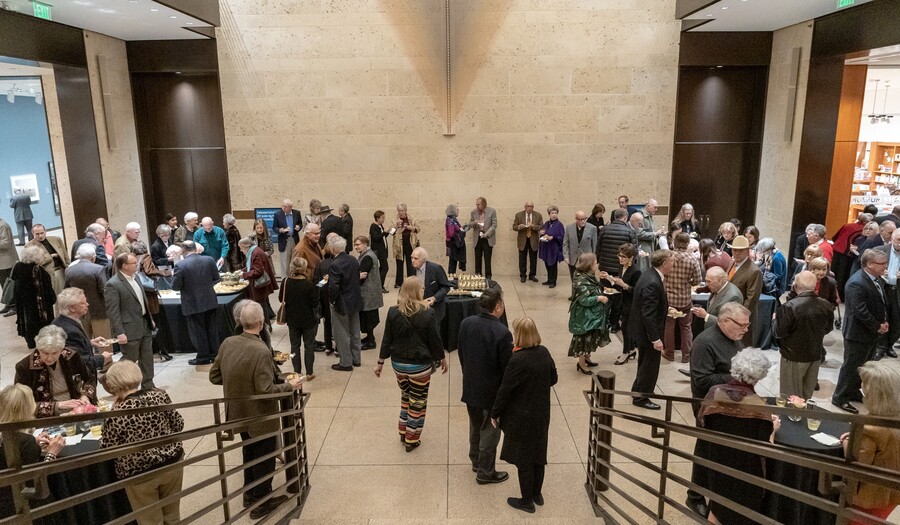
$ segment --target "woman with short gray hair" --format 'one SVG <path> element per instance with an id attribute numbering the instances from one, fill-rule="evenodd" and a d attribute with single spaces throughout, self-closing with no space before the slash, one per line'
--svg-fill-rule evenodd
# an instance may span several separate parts
<path id="1" fill-rule="evenodd" d="M 153 262 L 157 267 L 162 266 L 170 266 L 171 262 L 166 254 L 166 249 L 174 244 L 171 227 L 166 224 L 160 224 L 155 231 L 157 238 L 152 243 L 150 247 L 150 252 Z"/>
<path id="2" fill-rule="evenodd" d="M 699 426 L 711 430 L 730 434 L 741 438 L 762 441 L 771 441 L 780 426 L 780 418 L 765 412 L 766 402 L 754 391 L 754 386 L 767 375 L 771 362 L 760 349 L 748 348 L 737 353 L 731 360 L 731 382 L 711 387 L 703 402 L 697 417 Z M 725 445 L 703 442 L 706 446 L 698 446 L 697 455 L 711 461 L 761 478 L 765 478 L 765 457 Z M 738 480 L 721 472 L 709 469 L 707 487 L 718 495 L 752 509 L 761 507 L 765 491 L 759 484 Z M 709 518 L 711 523 L 747 523 L 746 517 L 711 499 Z"/>
<path id="3" fill-rule="evenodd" d="M 17 333 L 25 339 L 29 350 L 35 350 L 35 337 L 42 328 L 50 324 L 54 318 L 54 305 L 56 301 L 56 295 L 52 286 L 52 278 L 42 266 L 40 262 L 44 251 L 43 247 L 31 245 L 24 248 L 20 262 L 16 263 L 11 273 L 11 279 L 16 283 L 14 290 L 16 313 Z"/>
<path id="4" fill-rule="evenodd" d="M 460 223 L 458 219 L 459 207 L 455 204 L 449 204 L 446 210 L 445 232 L 446 234 L 445 242 L 446 248 L 446 253 L 449 258 L 448 274 L 455 274 L 457 269 L 457 264 L 462 272 L 466 272 L 466 248 L 465 235 L 466 231 Z"/>
<path id="5" fill-rule="evenodd" d="M 238 244 L 242 237 L 236 225 L 236 219 L 234 215 L 230 213 L 226 213 L 223 217 L 223 226 L 229 246 L 228 252 L 225 258 L 225 266 L 224 271 L 234 271 L 242 269 L 246 263 L 246 259 L 243 252 L 239 248 Z"/>

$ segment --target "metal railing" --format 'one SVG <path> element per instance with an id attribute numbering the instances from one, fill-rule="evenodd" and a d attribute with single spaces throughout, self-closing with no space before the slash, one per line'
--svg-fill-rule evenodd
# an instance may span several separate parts
<path id="1" fill-rule="evenodd" d="M 0 520 L 0 524 L 30 524 L 35 520 L 66 511 L 101 498 L 125 497 L 120 491 L 130 484 L 148 480 L 159 475 L 197 465 L 211 458 L 217 458 L 218 474 L 198 480 L 162 500 L 116 517 L 106 523 L 121 525 L 134 521 L 140 514 L 160 509 L 176 501 L 181 502 L 208 487 L 219 483 L 220 497 L 207 499 L 204 506 L 186 516 L 182 513 L 181 522 L 190 523 L 207 516 L 216 509 L 222 508 L 225 524 L 232 523 L 247 515 L 265 502 L 266 497 L 243 509 L 240 499 L 236 505 L 242 510 L 234 513 L 231 501 L 256 486 L 283 473 L 286 481 L 273 487 L 271 498 L 286 494 L 289 498 L 259 523 L 285 523 L 299 516 L 310 490 L 305 417 L 304 412 L 309 396 L 295 391 L 237 398 L 222 398 L 73 416 L 62 416 L 0 425 L 4 443 L 12 443 L 15 432 L 31 432 L 32 428 L 93 422 L 135 414 L 204 408 L 212 409 L 214 424 L 120 446 L 111 447 L 46 462 L 22 465 L 20 451 L 14 446 L 3 446 L 8 468 L 0 471 L 0 489 L 11 488 L 16 515 Z M 51 476 L 77 474 L 87 468 L 111 462 L 118 457 L 178 442 L 184 443 L 185 454 L 190 450 L 186 443 L 213 435 L 216 447 L 209 451 L 190 455 L 177 462 L 122 480 L 111 479 L 108 483 L 32 508 L 31 502 L 44 499 L 52 492 Z M 223 409 L 228 402 L 244 401 L 279 400 L 278 412 L 223 422 Z M 250 462 L 230 467 L 226 463 L 226 454 L 243 447 L 273 437 L 279 442 L 275 451 Z M 272 458 L 282 459 L 274 472 L 247 485 L 229 489 L 227 478 Z M 236 429 L 272 420 L 279 420 L 278 429 L 246 440 L 235 440 Z"/>
<path id="2" fill-rule="evenodd" d="M 691 404 L 701 400 L 674 396 L 642 395 L 663 406 L 660 418 L 615 409 L 615 403 L 631 403 L 633 392 L 615 390 L 615 374 L 603 370 L 592 376 L 591 390 L 583 391 L 590 408 L 586 492 L 597 517 L 602 517 L 607 524 L 671 523 L 673 516 L 682 522 L 685 516 L 699 523 L 708 522 L 683 504 L 687 488 L 725 507 L 766 525 L 783 523 L 760 508 L 749 508 L 729 499 L 674 472 L 678 460 L 685 460 L 684 465 L 697 465 L 765 489 L 768 497 L 777 496 L 828 514 L 839 525 L 855 521 L 868 524 L 890 523 L 853 508 L 853 497 L 860 483 L 873 484 L 900 492 L 900 473 L 857 462 L 864 425 L 900 429 L 900 420 L 816 411 L 819 420 L 849 423 L 849 437 L 846 457 L 835 457 L 741 437 L 674 422 L 677 404 L 689 411 Z M 672 444 L 684 438 L 692 438 L 750 453 L 795 467 L 812 470 L 818 476 L 817 489 L 810 493 L 711 461 Z M 810 415 L 803 409 L 761 406 L 753 408 L 764 414 L 777 414 L 783 418 Z M 659 452 L 659 460 L 635 453 L 646 448 Z M 643 425 L 649 432 L 632 432 L 620 427 Z M 646 503 L 648 494 L 655 505 Z M 624 460 L 632 463 L 626 470 Z M 737 404 L 719 403 L 724 406 Z"/>

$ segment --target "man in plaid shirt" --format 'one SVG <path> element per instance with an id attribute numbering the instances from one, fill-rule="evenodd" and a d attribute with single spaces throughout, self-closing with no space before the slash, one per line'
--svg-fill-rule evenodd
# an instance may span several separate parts
<path id="1" fill-rule="evenodd" d="M 674 318 L 670 315 L 666 320 L 664 339 L 664 350 L 661 357 L 674 362 L 676 323 L 680 332 L 682 362 L 687 364 L 690 360 L 690 355 L 693 339 L 691 327 L 693 316 L 691 312 L 692 300 L 692 286 L 698 285 L 701 280 L 701 270 L 699 260 L 693 257 L 687 250 L 690 240 L 689 233 L 677 233 L 674 238 L 673 265 L 664 282 L 670 313 L 673 308 L 682 314 L 682 317 Z"/>

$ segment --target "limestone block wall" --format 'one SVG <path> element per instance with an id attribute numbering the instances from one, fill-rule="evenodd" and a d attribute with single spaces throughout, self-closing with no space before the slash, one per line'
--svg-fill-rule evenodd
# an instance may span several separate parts
<path id="1" fill-rule="evenodd" d="M 792 220 L 800 151 L 800 147 L 812 36 L 812 22 L 804 22 L 774 32 L 767 95 L 764 133 L 756 216 L 756 225 L 763 236 L 772 237 L 776 240 L 776 245 L 790 258 L 792 241 L 789 237 Z M 792 139 L 785 141 L 784 132 L 787 107 L 789 73 L 792 49 L 801 47 L 801 63 L 799 72 Z"/>
<path id="2" fill-rule="evenodd" d="M 283 197 L 291 197 L 302 211 L 313 197 L 335 208 L 344 201 L 350 205 L 358 233 L 367 233 L 374 210 L 381 209 L 393 218 L 395 204 L 403 201 L 423 227 L 422 242 L 434 260 L 445 262 L 443 224 L 446 205 L 457 202 L 465 219 L 480 195 L 498 212 L 499 232 L 494 254 L 494 274 L 518 274 L 512 218 L 531 199 L 542 213 L 550 203 L 560 206 L 562 218 L 570 224 L 577 209 L 589 210 L 598 201 L 611 208 L 623 192 L 639 203 L 653 196 L 664 206 L 669 201 L 680 24 L 674 18 L 674 0 L 623 0 L 609 3 L 592 0 L 523 0 L 464 3 L 474 10 L 482 4 L 505 9 L 494 27 L 472 25 L 494 35 L 474 35 L 485 48 L 459 52 L 475 70 L 460 72 L 473 77 L 465 93 L 454 93 L 453 136 L 444 136 L 445 114 L 434 93 L 436 67 L 423 67 L 435 53 L 434 48 L 417 49 L 409 43 L 423 39 L 417 20 L 427 25 L 441 12 L 421 12 L 428 3 L 399 0 L 316 0 L 302 1 L 220 0 L 223 25 L 217 31 L 232 205 L 236 211 L 278 205 Z"/>

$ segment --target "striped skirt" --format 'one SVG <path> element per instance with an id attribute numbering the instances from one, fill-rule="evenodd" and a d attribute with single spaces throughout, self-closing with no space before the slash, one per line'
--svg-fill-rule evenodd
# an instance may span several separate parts
<path id="1" fill-rule="evenodd" d="M 401 407 L 399 417 L 398 430 L 405 443 L 409 444 L 418 443 L 425 421 L 428 391 L 431 376 L 434 371 L 434 364 L 416 364 L 400 363 L 392 360 L 392 364 L 401 392 Z"/>

